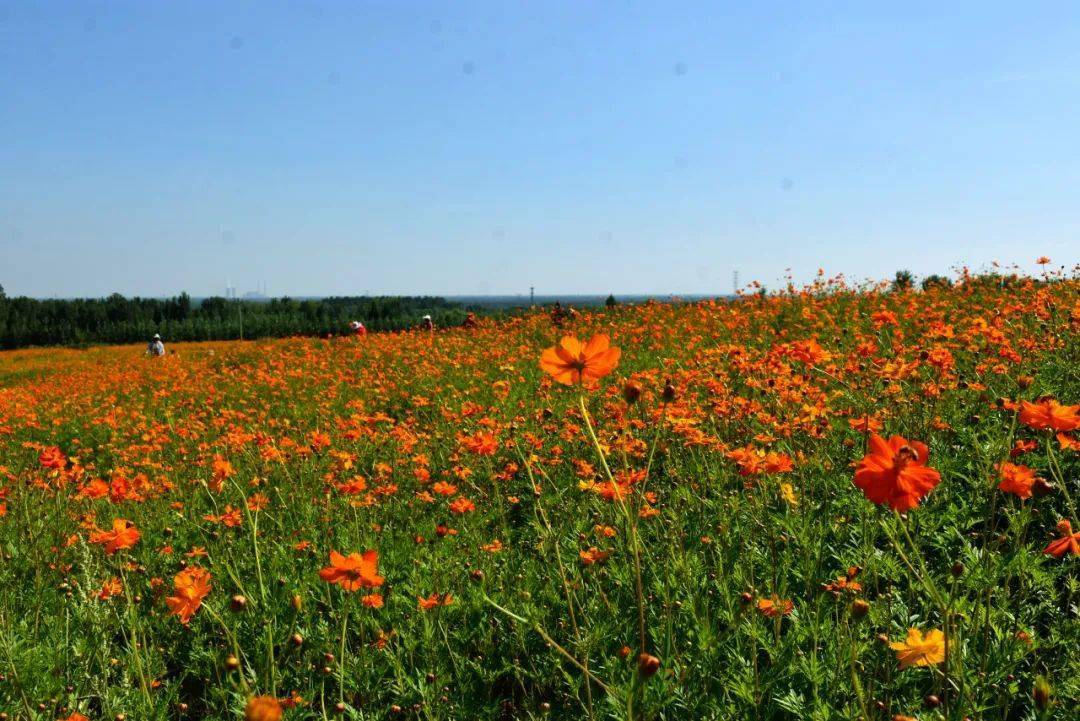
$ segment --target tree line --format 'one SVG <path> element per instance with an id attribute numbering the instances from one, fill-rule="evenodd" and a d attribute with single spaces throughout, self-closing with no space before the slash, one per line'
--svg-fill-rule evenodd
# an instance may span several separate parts
<path id="1" fill-rule="evenodd" d="M 167 341 L 197 341 L 348 333 L 348 321 L 359 320 L 371 331 L 392 331 L 415 327 L 424 314 L 431 315 L 437 326 L 460 325 L 465 319 L 465 308 L 439 297 L 334 297 L 301 300 L 284 297 L 260 301 L 210 297 L 195 301 L 186 293 L 166 299 L 130 297 L 114 294 L 105 298 L 45 299 L 6 296 L 0 285 L 0 348 L 9 349 L 31 346 L 145 342 L 157 332 Z"/>

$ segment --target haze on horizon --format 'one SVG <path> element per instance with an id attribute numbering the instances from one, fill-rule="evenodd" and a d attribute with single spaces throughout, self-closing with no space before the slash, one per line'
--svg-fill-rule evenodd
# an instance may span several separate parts
<path id="1" fill-rule="evenodd" d="M 1034 271 L 1038 255 L 1070 268 L 1080 259 L 1080 6 L 1073 3 L 915 2 L 880 8 L 852 2 L 823 5 L 611 2 L 463 3 L 77 3 L 0 1 L 0 282 L 10 296 L 222 295 L 228 281 L 242 293 L 264 286 L 271 295 L 403 294 L 476 295 L 649 293 L 720 294 L 731 292 L 732 273 L 776 287 L 789 267 L 797 281 L 810 280 L 819 268 L 856 279 L 889 277 L 902 267 L 921 275 L 999 262 Z"/>

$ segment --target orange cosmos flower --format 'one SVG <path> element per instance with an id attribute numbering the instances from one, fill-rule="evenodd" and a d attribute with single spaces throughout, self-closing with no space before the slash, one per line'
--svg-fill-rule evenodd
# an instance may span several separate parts
<path id="1" fill-rule="evenodd" d="M 884 326 L 899 326 L 899 320 L 894 312 L 887 310 L 881 310 L 870 315 L 875 327 L 880 328 Z"/>
<path id="2" fill-rule="evenodd" d="M 1017 439 L 1009 454 L 1013 458 L 1035 450 L 1038 446 L 1037 442 L 1033 440 L 1027 440 Z"/>
<path id="3" fill-rule="evenodd" d="M 244 715 L 244 721 L 280 721 L 283 716 L 283 709 L 281 704 L 276 698 L 268 696 L 258 696 L 249 700 L 245 708 Z"/>
<path id="4" fill-rule="evenodd" d="M 864 433 L 876 433 L 886 426 L 880 421 L 872 416 L 865 416 L 861 418 L 849 418 L 848 423 L 852 431 L 861 431 Z"/>
<path id="5" fill-rule="evenodd" d="M 458 515 L 462 515 L 475 510 L 475 504 L 470 500 L 462 496 L 447 504 L 450 511 Z"/>
<path id="6" fill-rule="evenodd" d="M 56 446 L 43 449 L 39 454 L 39 462 L 43 467 L 54 470 L 63 468 L 66 464 L 67 460 L 65 454 Z"/>
<path id="7" fill-rule="evenodd" d="M 617 347 L 610 346 L 608 337 L 603 334 L 596 334 L 584 345 L 575 336 L 564 336 L 559 344 L 545 350 L 541 355 L 540 367 L 558 382 L 567 385 L 582 383 L 588 384 L 594 382 L 607 375 L 617 366 L 622 351 Z"/>
<path id="8" fill-rule="evenodd" d="M 1021 401 L 1019 418 L 1020 422 L 1036 430 L 1051 429 L 1058 431 L 1069 431 L 1080 428 L 1080 405 L 1065 406 L 1053 399 L 1045 399 L 1035 403 Z"/>
<path id="9" fill-rule="evenodd" d="M 1051 542 L 1044 550 L 1045 554 L 1060 558 L 1067 554 L 1076 555 L 1080 555 L 1080 532 L 1073 533 L 1070 520 L 1060 520 L 1057 525 L 1057 530 L 1060 537 L 1056 540 Z"/>
<path id="10" fill-rule="evenodd" d="M 909 441 L 900 436 L 893 436 L 887 441 L 876 434 L 871 434 L 869 442 L 869 451 L 856 467 L 854 482 L 869 500 L 878 504 L 887 504 L 895 510 L 903 512 L 916 507 L 919 503 L 940 481 L 940 472 L 925 465 L 928 458 L 927 445 L 917 441 Z"/>
<path id="11" fill-rule="evenodd" d="M 361 599 L 361 603 L 368 608 L 377 609 L 382 608 L 384 604 L 383 596 L 379 594 L 369 594 L 363 596 Z"/>
<path id="12" fill-rule="evenodd" d="M 1035 470 L 1029 467 L 1022 465 L 1004 462 L 999 465 L 1001 480 L 997 488 L 1001 491 L 1014 494 L 1021 498 L 1026 499 L 1032 497 L 1032 486 L 1036 479 Z"/>
<path id="13" fill-rule="evenodd" d="M 477 455 L 486 456 L 494 455 L 498 450 L 499 445 L 496 435 L 493 433 L 480 431 L 473 435 L 464 437 L 463 444 L 468 451 Z"/>
<path id="14" fill-rule="evenodd" d="M 453 604 L 453 599 L 450 593 L 443 595 L 437 593 L 433 593 L 426 598 L 417 596 L 418 609 L 426 611 L 441 605 L 446 606 Z"/>
<path id="15" fill-rule="evenodd" d="M 330 551 L 330 565 L 320 570 L 319 575 L 323 580 L 333 584 L 341 585 L 344 590 L 352 592 L 362 588 L 372 588 L 381 586 L 385 579 L 377 574 L 378 553 L 374 550 L 368 550 L 362 554 L 355 552 L 346 557 L 335 551 Z"/>
<path id="16" fill-rule="evenodd" d="M 204 515 L 204 520 L 211 522 L 218 523 L 230 528 L 238 527 L 242 525 L 242 518 L 240 509 L 234 507 L 230 504 L 226 504 L 224 513 L 220 515 L 216 515 L 210 514 Z"/>
<path id="17" fill-rule="evenodd" d="M 140 533 L 131 522 L 123 519 L 114 519 L 111 530 L 105 531 L 99 530 L 91 534 L 89 538 L 90 543 L 104 546 L 105 553 L 112 556 L 116 551 L 133 547 L 140 537 Z"/>
<path id="18" fill-rule="evenodd" d="M 587 566 L 604 562 L 610 556 L 610 552 L 603 551 L 595 547 L 591 547 L 586 550 L 579 551 L 579 556 L 583 565 Z"/>
<path id="19" fill-rule="evenodd" d="M 111 597 L 118 596 L 122 593 L 123 588 L 120 579 L 113 577 L 104 582 L 101 589 L 97 595 L 97 598 L 101 600 L 106 600 Z"/>
<path id="20" fill-rule="evenodd" d="M 768 598 L 763 598 L 758 601 L 757 606 L 758 610 L 764 615 L 771 618 L 789 615 L 793 609 L 793 601 L 780 598 L 775 594 Z"/>
<path id="21" fill-rule="evenodd" d="M 945 660 L 945 641 L 943 632 L 935 629 L 929 631 L 924 634 L 918 629 L 910 628 L 904 641 L 890 643 L 890 648 L 895 651 L 902 670 L 912 665 L 919 666 L 937 665 Z"/>
<path id="22" fill-rule="evenodd" d="M 768 473 L 784 473 L 792 471 L 794 467 L 793 460 L 788 456 L 771 451 L 762 458 L 764 470 Z"/>
<path id="23" fill-rule="evenodd" d="M 211 589 L 209 571 L 196 567 L 191 567 L 180 572 L 174 578 L 174 595 L 167 597 L 166 602 L 170 614 L 178 616 L 181 622 L 186 625 L 202 603 L 203 599 L 208 595 Z"/>

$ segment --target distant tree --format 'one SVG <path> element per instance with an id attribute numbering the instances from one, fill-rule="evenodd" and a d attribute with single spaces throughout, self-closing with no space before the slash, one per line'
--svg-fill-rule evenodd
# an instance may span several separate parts
<path id="1" fill-rule="evenodd" d="M 320 335 L 341 330 L 351 320 L 363 320 L 370 331 L 407 329 L 414 326 L 417 318 L 430 313 L 437 327 L 461 326 L 466 315 L 459 305 L 436 297 L 339 297 L 299 301 L 285 297 L 264 302 L 211 296 L 195 303 L 186 292 L 168 299 L 129 298 L 116 294 L 103 298 L 56 300 L 0 297 L 0 348 L 15 348 L 30 345 L 105 343 L 125 343 L 143 341 L 157 331 L 170 340 L 220 340 L 236 338 L 277 337 L 297 335 Z"/>
<path id="2" fill-rule="evenodd" d="M 0 299 L 6 299 L 6 295 L 4 289 L 2 285 L 0 285 Z"/>
<path id="3" fill-rule="evenodd" d="M 185 320 L 190 316 L 192 308 L 192 302 L 190 297 L 187 292 L 182 292 L 175 300 L 175 320 Z"/>
<path id="4" fill-rule="evenodd" d="M 933 274 L 923 279 L 921 286 L 924 291 L 940 288 L 948 288 L 953 285 L 952 280 L 947 277 L 935 274 Z"/>
<path id="5" fill-rule="evenodd" d="M 618 305 L 618 301 L 616 299 L 613 294 L 609 294 L 605 302 L 605 306 L 608 308 L 612 308 Z"/>
<path id="6" fill-rule="evenodd" d="M 912 273 L 907 270 L 898 270 L 895 275 L 893 283 L 893 289 L 897 291 L 903 291 L 910 290 L 913 286 L 914 282 Z"/>

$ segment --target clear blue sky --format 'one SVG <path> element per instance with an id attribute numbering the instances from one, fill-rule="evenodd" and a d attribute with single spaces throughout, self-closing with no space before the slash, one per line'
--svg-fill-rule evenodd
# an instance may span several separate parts
<path id="1" fill-rule="evenodd" d="M 13 295 L 222 294 L 227 278 L 243 292 L 264 283 L 271 294 L 413 293 L 537 293 L 728 292 L 732 271 L 773 285 L 789 266 L 800 280 L 823 268 L 858 278 L 887 276 L 902 266 L 922 275 L 962 263 L 1018 262 L 1027 270 L 1042 253 L 1067 266 L 1080 260 L 1080 5 L 1074 2 L 825 3 L 621 2 L 97 2 L 0 0 L 0 283 Z"/>

